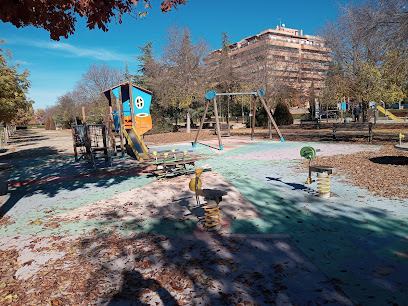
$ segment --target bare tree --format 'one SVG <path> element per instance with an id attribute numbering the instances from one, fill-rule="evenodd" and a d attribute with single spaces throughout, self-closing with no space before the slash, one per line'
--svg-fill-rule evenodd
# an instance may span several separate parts
<path id="1" fill-rule="evenodd" d="M 124 81 L 124 73 L 118 69 L 107 65 L 103 63 L 104 64 L 98 65 L 94 64 L 90 66 L 88 71 L 83 75 L 76 85 L 76 87 L 71 97 L 79 104 L 86 107 L 88 112 L 89 111 L 93 113 L 101 115 L 105 113 L 107 104 L 105 98 L 102 93 L 102 91 L 114 86 Z"/>
<path id="2" fill-rule="evenodd" d="M 340 15 L 336 20 L 328 23 L 323 32 L 327 45 L 331 48 L 334 61 L 342 67 L 345 82 L 350 89 L 350 95 L 363 103 L 363 121 L 366 117 L 364 114 L 370 100 L 378 100 L 383 99 L 390 103 L 394 102 L 404 96 L 403 87 L 406 83 L 407 69 L 400 68 L 407 65 L 407 47 L 406 30 L 407 22 L 406 18 L 407 14 L 406 1 L 398 0 L 385 1 L 381 0 L 373 0 L 360 3 L 352 2 L 340 8 Z M 399 53 L 398 60 L 394 62 L 398 75 L 391 74 L 391 54 Z M 395 14 L 389 21 L 385 19 Z"/>
<path id="3" fill-rule="evenodd" d="M 68 92 L 62 96 L 58 97 L 57 104 L 57 112 L 60 117 L 61 120 L 67 125 L 68 125 L 74 122 L 77 123 L 76 120 L 78 116 L 79 118 L 81 113 L 80 106 L 80 105 L 75 97 L 75 92 Z"/>

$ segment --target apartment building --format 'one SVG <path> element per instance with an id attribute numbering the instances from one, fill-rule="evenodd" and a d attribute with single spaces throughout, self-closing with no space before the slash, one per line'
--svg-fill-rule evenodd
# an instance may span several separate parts
<path id="1" fill-rule="evenodd" d="M 238 42 L 231 45 L 229 52 L 229 57 L 236 72 L 239 77 L 250 80 L 260 79 L 267 74 L 268 83 L 270 87 L 277 86 L 278 82 L 287 84 L 297 89 L 303 98 L 302 102 L 306 107 L 308 103 L 307 97 L 313 81 L 316 96 L 318 96 L 320 91 L 324 87 L 324 82 L 330 59 L 328 55 L 329 49 L 324 46 L 324 39 L 318 36 L 304 35 L 301 30 L 287 28 L 284 26 L 278 26 L 274 29 L 268 29 L 256 35 L 245 38 Z M 220 62 L 221 54 L 221 49 L 211 52 L 204 60 L 204 64 L 207 68 L 207 72 L 211 75 L 216 72 Z"/>

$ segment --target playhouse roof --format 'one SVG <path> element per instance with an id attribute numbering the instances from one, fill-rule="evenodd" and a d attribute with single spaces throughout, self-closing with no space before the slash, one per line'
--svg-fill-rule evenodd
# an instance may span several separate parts
<path id="1" fill-rule="evenodd" d="M 118 87 L 122 87 L 129 86 L 129 81 L 124 81 L 126 82 L 121 83 L 110 88 L 103 91 L 101 92 L 104 93 L 109 92 L 109 91 Z M 136 88 L 145 92 L 151 95 L 152 95 L 152 92 L 148 90 L 138 86 L 132 84 L 132 87 Z"/>

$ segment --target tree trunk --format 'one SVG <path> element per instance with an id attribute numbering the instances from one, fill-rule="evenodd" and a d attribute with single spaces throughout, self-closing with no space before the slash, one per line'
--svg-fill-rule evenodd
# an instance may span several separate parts
<path id="1" fill-rule="evenodd" d="M 4 145 L 6 146 L 8 143 L 8 130 L 7 125 L 8 124 L 4 123 L 4 132 L 3 130 L 4 134 Z"/>
<path id="2" fill-rule="evenodd" d="M 363 99 L 362 100 L 362 122 L 366 122 L 368 121 L 367 118 L 368 120 L 367 114 L 368 106 L 368 102 Z"/>
<path id="3" fill-rule="evenodd" d="M 230 134 L 230 123 L 229 125 L 230 121 L 229 122 L 230 115 L 230 111 L 229 104 L 231 97 L 231 95 L 228 99 L 227 106 L 227 134 L 229 138 Z"/>
<path id="4" fill-rule="evenodd" d="M 327 124 L 329 122 L 328 109 L 328 102 L 326 105 L 326 114 Z"/>
<path id="5" fill-rule="evenodd" d="M 191 121 L 190 113 L 190 109 L 188 108 L 187 107 L 186 118 L 186 133 L 190 133 L 191 129 L 190 121 Z"/>

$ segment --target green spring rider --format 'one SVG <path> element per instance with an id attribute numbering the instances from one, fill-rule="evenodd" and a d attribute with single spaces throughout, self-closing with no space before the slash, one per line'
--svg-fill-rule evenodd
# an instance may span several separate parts
<path id="1" fill-rule="evenodd" d="M 305 184 L 311 184 L 313 181 L 311 176 L 312 172 L 317 172 L 317 196 L 323 198 L 330 198 L 330 176 L 333 172 L 333 168 L 329 166 L 312 166 L 312 159 L 316 157 L 316 152 L 320 151 L 318 148 L 317 150 L 310 146 L 306 146 L 301 149 L 300 153 L 301 157 L 303 157 L 309 160 L 309 175 Z"/>
<path id="2" fill-rule="evenodd" d="M 312 147 L 308 146 L 304 146 L 300 151 L 300 156 L 309 160 L 309 175 L 305 184 L 311 184 L 312 182 L 311 174 L 312 172 L 312 159 L 316 157 L 316 152 L 321 150 L 317 150 Z"/>

